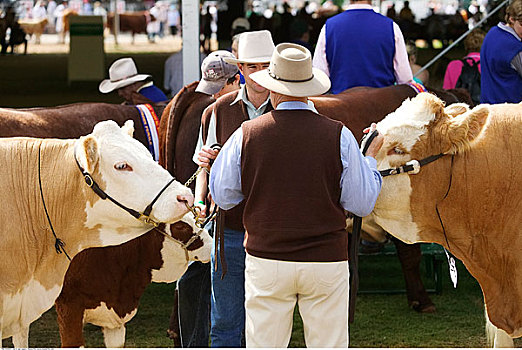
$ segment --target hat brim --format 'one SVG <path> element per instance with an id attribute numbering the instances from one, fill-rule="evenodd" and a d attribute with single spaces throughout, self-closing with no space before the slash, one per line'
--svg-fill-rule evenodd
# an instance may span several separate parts
<path id="1" fill-rule="evenodd" d="M 233 64 L 238 63 L 257 63 L 255 64 L 262 63 L 269 63 L 271 59 L 271 56 L 266 56 L 264 57 L 257 57 L 246 59 L 228 58 L 229 57 L 225 58 L 224 59 L 225 62 Z"/>
<path id="2" fill-rule="evenodd" d="M 331 85 L 329 77 L 321 70 L 314 68 L 312 69 L 313 77 L 311 80 L 304 82 L 288 82 L 272 78 L 269 74 L 267 69 L 253 73 L 249 76 L 258 84 L 271 91 L 288 96 L 299 97 L 304 97 L 322 95 L 330 89 Z"/>
<path id="3" fill-rule="evenodd" d="M 217 93 L 225 86 L 227 79 L 220 80 L 216 81 L 209 81 L 202 79 L 201 79 L 197 86 L 195 91 L 197 92 L 201 92 L 210 95 L 212 95 Z"/>
<path id="4" fill-rule="evenodd" d="M 126 79 L 121 80 L 117 82 L 111 82 L 111 80 L 110 79 L 106 79 L 101 82 L 99 86 L 99 91 L 103 93 L 108 93 L 120 88 L 127 86 L 135 82 L 141 81 L 151 77 L 151 75 L 143 74 L 138 74 L 133 76 Z"/>

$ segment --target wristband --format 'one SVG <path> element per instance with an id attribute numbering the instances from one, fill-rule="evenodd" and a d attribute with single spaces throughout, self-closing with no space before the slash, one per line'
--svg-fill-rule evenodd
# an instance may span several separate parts
<path id="1" fill-rule="evenodd" d="M 205 205 L 205 202 L 200 200 L 201 201 L 196 202 L 199 204 Z"/>

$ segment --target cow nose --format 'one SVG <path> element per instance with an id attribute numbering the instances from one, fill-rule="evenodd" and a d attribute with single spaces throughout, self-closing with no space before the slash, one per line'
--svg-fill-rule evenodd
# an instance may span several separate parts
<path id="1" fill-rule="evenodd" d="M 191 195 L 177 195 L 177 198 L 178 202 L 185 203 L 189 205 L 189 206 L 193 206 L 194 202 L 194 197 Z"/>

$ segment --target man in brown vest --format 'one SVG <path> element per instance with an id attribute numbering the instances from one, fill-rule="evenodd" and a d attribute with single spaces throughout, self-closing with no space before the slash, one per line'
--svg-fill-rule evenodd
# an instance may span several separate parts
<path id="1" fill-rule="evenodd" d="M 209 162 L 217 156 L 217 152 L 208 147 L 216 143 L 224 144 L 233 132 L 245 121 L 253 119 L 272 109 L 269 98 L 269 91 L 252 80 L 249 76 L 253 73 L 267 68 L 274 48 L 270 31 L 263 31 L 247 32 L 241 34 L 238 45 L 238 59 L 224 58 L 227 63 L 236 63 L 245 79 L 245 83 L 239 91 L 233 92 L 221 97 L 203 114 L 200 138 L 194 156 L 194 161 L 200 165 L 207 166 Z M 223 236 L 225 257 L 227 265 L 227 272 L 223 279 L 221 261 L 217 266 L 217 270 L 212 269 L 211 274 L 212 295 L 211 300 L 211 329 L 210 334 L 212 347 L 239 347 L 243 346 L 245 318 L 244 297 L 244 280 L 245 252 L 243 247 L 244 229 L 242 221 L 243 211 L 243 205 L 224 213 L 225 219 Z M 205 213 L 206 181 L 206 174 L 201 172 L 196 184 L 195 199 Z M 217 259 L 213 250 L 211 261 L 213 267 Z M 216 251 L 219 255 L 221 247 Z"/>
<path id="2" fill-rule="evenodd" d="M 312 68 L 311 53 L 301 45 L 285 43 L 275 47 L 269 68 L 251 75 L 251 79 L 270 90 L 270 97 L 275 110 L 245 123 L 230 137 L 215 161 L 210 174 L 210 189 L 213 199 L 220 207 L 228 210 L 240 203 L 244 204 L 243 222 L 246 229 L 244 245 L 246 249 L 245 289 L 246 321 L 246 347 L 287 347 L 291 336 L 294 309 L 297 302 L 303 321 L 306 345 L 310 347 L 348 347 L 348 302 L 349 296 L 348 235 L 345 229 L 345 210 L 360 216 L 366 216 L 371 212 L 381 188 L 382 179 L 376 168 L 375 155 L 383 144 L 382 135 L 375 138 L 364 157 L 350 131 L 340 123 L 318 114 L 308 103 L 307 96 L 320 95 L 330 89 L 330 80 L 322 71 Z"/>

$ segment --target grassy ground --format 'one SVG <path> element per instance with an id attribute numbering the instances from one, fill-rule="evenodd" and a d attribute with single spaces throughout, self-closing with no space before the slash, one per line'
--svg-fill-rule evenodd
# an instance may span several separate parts
<path id="1" fill-rule="evenodd" d="M 436 314 L 418 314 L 407 307 L 405 294 L 369 294 L 359 295 L 357 301 L 355 323 L 350 326 L 350 347 L 485 347 L 482 295 L 478 284 L 467 272 L 462 265 L 458 265 L 459 277 L 458 287 L 454 290 L 448 279 L 447 266 L 444 263 L 443 290 L 440 295 L 431 295 L 437 307 Z M 172 342 L 165 336 L 172 304 L 172 294 L 175 284 L 150 284 L 142 298 L 138 312 L 132 321 L 128 323 L 126 347 L 172 347 Z M 377 283 L 389 288 L 402 287 L 402 279 L 397 257 L 372 257 L 361 258 L 361 288 L 366 288 Z M 56 347 L 60 345 L 55 313 L 53 308 L 32 325 L 30 335 L 30 347 Z M 99 328 L 87 324 L 85 331 L 87 347 L 103 347 L 103 337 Z M 296 311 L 291 347 L 305 347 L 303 331 L 300 319 Z M 431 287 L 430 281 L 426 280 L 427 287 Z M 521 346 L 522 342 L 517 340 L 516 345 Z M 4 345 L 10 346 L 9 342 L 4 341 Z"/>

